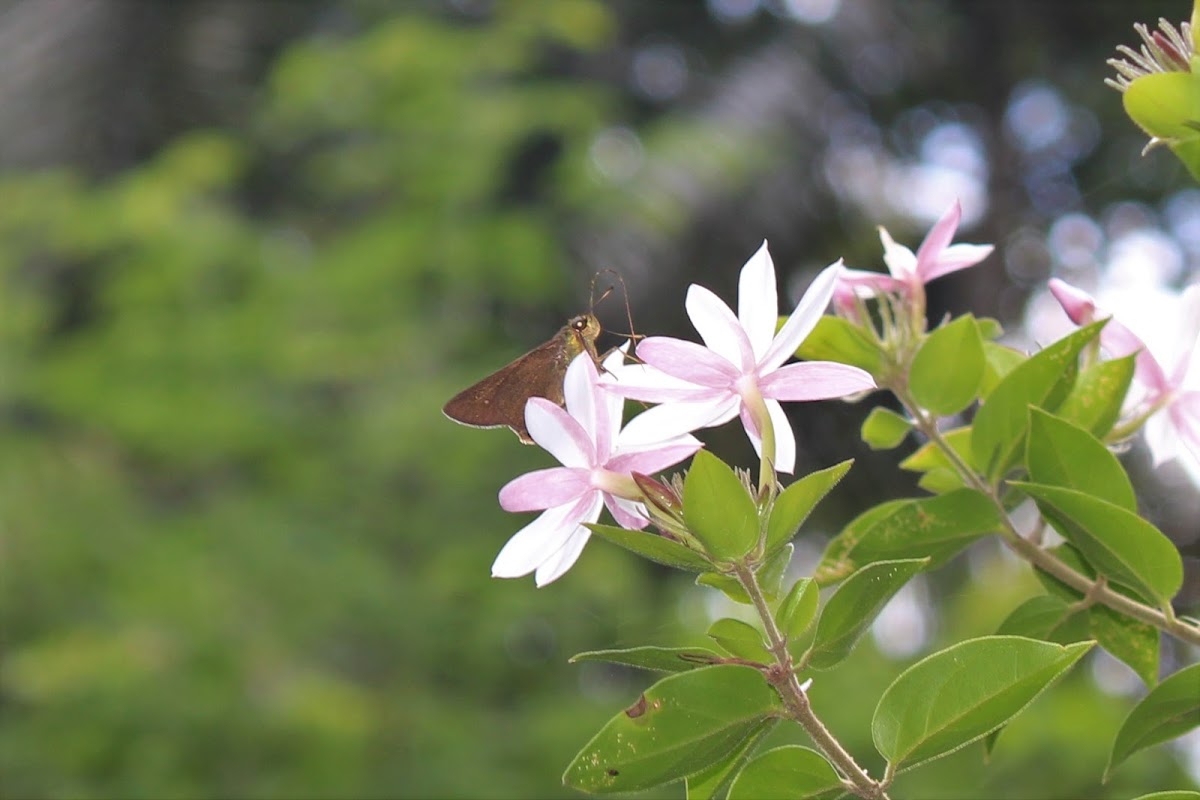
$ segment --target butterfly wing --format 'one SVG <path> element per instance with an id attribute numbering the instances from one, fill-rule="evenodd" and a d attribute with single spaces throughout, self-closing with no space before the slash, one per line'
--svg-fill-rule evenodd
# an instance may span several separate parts
<path id="1" fill-rule="evenodd" d="M 474 427 L 487 428 L 505 426 L 510 427 L 524 444 L 533 443 L 525 424 L 524 416 L 526 403 L 530 397 L 544 397 L 561 406 L 563 402 L 563 384 L 568 358 L 562 343 L 564 333 L 554 338 L 524 355 L 456 395 L 443 408 L 444 414 L 454 421 Z"/>

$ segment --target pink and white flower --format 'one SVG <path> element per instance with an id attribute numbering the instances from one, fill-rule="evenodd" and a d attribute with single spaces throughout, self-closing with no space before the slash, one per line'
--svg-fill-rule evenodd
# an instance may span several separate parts
<path id="1" fill-rule="evenodd" d="M 915 254 L 908 248 L 895 242 L 886 229 L 880 226 L 879 231 L 884 250 L 884 260 L 889 270 L 888 274 L 871 271 L 844 269 L 835 292 L 835 303 L 840 308 L 852 306 L 855 297 L 870 297 L 883 292 L 893 292 L 917 295 L 923 293 L 924 284 L 947 274 L 976 265 L 992 252 L 993 245 L 951 244 L 961 218 L 961 204 L 956 201 L 932 227 Z"/>
<path id="2" fill-rule="evenodd" d="M 739 415 L 755 449 L 762 453 L 762 428 L 770 423 L 777 444 L 773 459 L 775 470 L 790 473 L 795 469 L 795 437 L 779 401 L 805 401 L 841 397 L 876 388 L 872 376 L 859 368 L 830 362 L 805 362 L 783 366 L 816 325 L 830 301 L 842 267 L 840 260 L 819 274 L 782 328 L 776 333 L 778 306 L 774 266 L 765 242 L 740 272 L 738 315 L 711 291 L 694 284 L 687 290 L 686 311 L 707 346 L 668 337 L 648 337 L 637 346 L 637 355 L 646 364 L 630 365 L 601 380 L 604 387 L 618 395 L 661 404 L 641 414 L 628 425 L 626 432 L 672 436 L 701 428 L 720 425 Z"/>
<path id="3" fill-rule="evenodd" d="M 641 497 L 630 472 L 655 473 L 686 459 L 702 447 L 700 442 L 690 435 L 655 435 L 649 431 L 621 430 L 623 399 L 598 387 L 599 374 L 591 358 L 583 353 L 569 365 L 564 382 L 566 410 L 543 398 L 531 398 L 526 405 L 525 420 L 532 439 L 563 465 L 524 474 L 505 485 L 498 494 L 501 507 L 510 512 L 543 511 L 542 515 L 516 533 L 501 550 L 492 567 L 492 577 L 514 578 L 534 572 L 537 586 L 542 587 L 564 574 L 576 561 L 591 535 L 583 523 L 595 523 L 605 505 L 621 526 L 637 530 L 649 524 L 644 507 L 634 498 Z M 605 370 L 620 371 L 624 354 L 616 351 L 604 361 Z"/>
<path id="4" fill-rule="evenodd" d="M 1187 287 L 1178 299 L 1176 308 L 1158 308 L 1158 327 L 1169 327 L 1173 336 L 1155 338 L 1153 346 L 1119 320 L 1111 317 L 1100 333 L 1100 344 L 1112 357 L 1122 357 L 1136 353 L 1134 381 L 1140 393 L 1134 396 L 1137 413 L 1152 412 L 1145 424 L 1145 435 L 1155 466 L 1177 458 L 1195 479 L 1200 483 L 1200 284 Z M 1049 289 L 1073 323 L 1084 325 L 1113 315 L 1098 306 L 1094 298 L 1084 291 L 1057 279 L 1051 279 Z"/>

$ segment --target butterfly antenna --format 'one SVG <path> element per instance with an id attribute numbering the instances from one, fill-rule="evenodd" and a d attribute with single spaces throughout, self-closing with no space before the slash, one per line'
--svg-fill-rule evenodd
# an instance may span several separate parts
<path id="1" fill-rule="evenodd" d="M 618 272 L 610 268 L 606 268 L 597 272 L 593 279 L 593 292 L 596 280 L 602 274 L 607 273 L 613 276 L 621 286 L 624 296 L 627 315 L 627 320 L 629 324 L 629 333 L 612 332 L 626 337 L 635 343 L 646 337 L 643 335 L 636 334 L 633 323 L 628 289 L 622 275 Z M 601 297 L 600 300 L 604 299 L 613 291 L 614 287 L 610 286 Z"/>

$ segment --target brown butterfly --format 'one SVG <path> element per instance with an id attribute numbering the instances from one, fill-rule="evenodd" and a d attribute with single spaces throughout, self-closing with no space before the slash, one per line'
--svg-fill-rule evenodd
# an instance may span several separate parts
<path id="1" fill-rule="evenodd" d="M 530 397 L 544 397 L 560 406 L 564 404 L 563 385 L 567 367 L 576 356 L 585 351 L 599 365 L 601 358 L 594 343 L 601 332 L 600 322 L 589 312 L 572 318 L 553 338 L 456 395 L 443 407 L 443 413 L 450 419 L 465 425 L 482 428 L 506 426 L 512 429 L 524 444 L 534 444 L 525 424 L 525 406 Z"/>

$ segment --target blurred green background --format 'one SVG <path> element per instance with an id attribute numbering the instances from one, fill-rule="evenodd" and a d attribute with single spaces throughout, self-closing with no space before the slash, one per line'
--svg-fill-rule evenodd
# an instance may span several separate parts
<path id="1" fill-rule="evenodd" d="M 738 267 L 768 237 L 786 295 L 796 299 L 815 269 L 836 259 L 879 268 L 878 223 L 912 247 L 954 195 L 968 208 L 961 239 L 1000 245 L 986 266 L 937 283 L 930 309 L 998 316 L 1017 338 L 1028 294 L 1066 265 L 1060 228 L 1089 220 L 1105 244 L 1137 222 L 1176 242 L 1183 278 L 1197 267 L 1197 194 L 1166 152 L 1140 158 L 1143 141 L 1103 82 L 1115 44 L 1134 42 L 1132 22 L 1189 16 L 1186 2 L 888 2 L 884 0 L 554 0 L 150 2 L 127 0 L 6 0 L 0 11 L 0 795 L 11 798 L 567 797 L 558 776 L 595 729 L 646 686 L 648 675 L 565 661 L 586 648 L 695 641 L 711 613 L 729 613 L 710 592 L 598 542 L 566 577 L 546 589 L 487 577 L 499 546 L 528 519 L 500 512 L 495 492 L 512 477 L 550 462 L 503 431 L 474 431 L 445 421 L 439 407 L 453 393 L 543 340 L 587 304 L 596 269 L 621 271 L 639 331 L 691 336 L 681 304 L 687 282 L 700 281 L 732 301 Z M 1041 699 L 1001 738 L 988 766 L 976 746 L 898 780 L 895 797 L 1115 797 L 1196 783 L 1200 746 L 1154 748 L 1131 759 L 1105 787 L 1098 783 L 1112 735 L 1138 692 L 1127 669 L 1100 656 Z M 816 680 L 813 703 L 872 771 L 869 714 L 890 677 L 941 642 L 989 632 L 1032 588 L 1032 578 L 988 543 L 903 595 L 845 668 Z M 890 454 L 870 455 L 854 436 L 867 407 L 822 402 L 796 410 L 802 471 L 860 459 L 799 544 L 801 569 L 831 531 L 870 504 L 915 491 Z M 1136 449 L 1126 460 L 1147 486 L 1146 512 L 1185 548 L 1190 579 L 1181 603 L 1195 605 L 1198 499 L 1171 471 L 1152 475 Z M 739 430 L 705 432 L 716 453 L 750 464 Z M 609 299 L 599 311 L 610 329 L 625 328 L 623 303 Z M 1196 657 L 1166 646 L 1167 668 Z"/>

